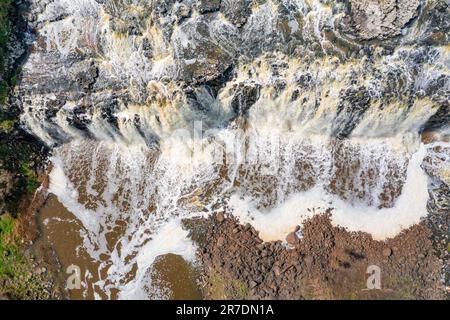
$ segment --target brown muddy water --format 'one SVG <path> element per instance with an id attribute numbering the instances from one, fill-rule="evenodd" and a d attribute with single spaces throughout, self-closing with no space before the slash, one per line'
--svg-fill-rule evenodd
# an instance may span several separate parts
<path id="1" fill-rule="evenodd" d="M 99 262 L 92 259 L 83 249 L 83 239 L 80 234 L 82 225 L 73 214 L 62 205 L 54 195 L 50 194 L 45 204 L 41 209 L 38 215 L 38 223 L 41 230 L 41 238 L 38 245 L 53 248 L 59 263 L 65 288 L 70 299 L 117 299 L 117 290 L 112 289 L 110 298 L 99 288 L 94 285 L 101 277 L 105 277 L 108 268 L 99 268 Z M 184 260 L 181 256 L 173 254 L 165 254 L 156 258 L 152 269 L 153 289 L 164 293 L 165 297 L 169 299 L 190 299 L 197 300 L 203 298 L 196 282 L 199 273 L 197 268 Z M 74 273 L 70 266 L 78 266 L 81 274 L 81 289 L 67 287 L 67 283 L 71 283 L 71 277 Z M 135 268 L 129 273 L 129 279 L 134 277 Z"/>

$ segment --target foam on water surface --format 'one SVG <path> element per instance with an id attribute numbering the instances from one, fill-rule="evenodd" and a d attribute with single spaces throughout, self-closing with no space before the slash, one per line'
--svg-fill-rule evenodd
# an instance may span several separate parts
<path id="1" fill-rule="evenodd" d="M 291 195 L 288 199 L 272 209 L 263 211 L 259 210 L 252 204 L 252 200 L 235 194 L 231 198 L 229 203 L 234 215 L 238 216 L 242 222 L 249 223 L 254 226 L 256 230 L 260 231 L 260 237 L 266 241 L 284 240 L 287 234 L 295 229 L 296 224 L 300 226 L 302 222 L 316 214 L 324 213 L 328 209 L 332 209 L 331 218 L 334 224 L 345 228 L 350 231 L 361 231 L 369 233 L 377 240 L 382 240 L 395 236 L 405 229 L 417 223 L 427 214 L 428 188 L 428 178 L 420 167 L 426 153 L 425 147 L 421 146 L 417 152 L 413 154 L 408 166 L 407 176 L 402 193 L 391 208 L 380 208 L 364 205 L 353 205 L 328 192 L 320 186 L 316 186 L 307 191 Z"/>
<path id="2" fill-rule="evenodd" d="M 288 135 L 275 139 L 279 154 L 270 146 L 274 141 L 263 135 L 253 134 L 248 141 L 258 147 L 236 150 L 236 145 L 243 145 L 244 138 L 231 128 L 217 134 L 222 142 L 228 139 L 234 142 L 235 149 L 224 164 L 217 161 L 217 142 L 210 139 L 184 140 L 179 138 L 165 141 L 157 152 L 142 146 L 120 146 L 114 143 L 74 141 L 56 150 L 52 159 L 53 167 L 50 177 L 50 190 L 82 223 L 83 244 L 82 248 L 107 271 L 93 286 L 106 292 L 117 289 L 119 298 L 162 298 L 168 295 L 152 285 L 152 264 L 158 256 L 170 253 L 181 255 L 188 261 L 194 261 L 196 248 L 181 225 L 182 219 L 207 216 L 215 213 L 217 208 L 223 207 L 242 222 L 252 224 L 265 241 L 284 240 L 286 235 L 308 218 L 331 209 L 332 222 L 349 230 L 367 232 L 379 241 L 388 238 L 417 223 L 427 214 L 428 178 L 420 166 L 431 148 L 417 142 L 405 147 L 388 140 L 344 141 L 346 150 L 359 159 L 353 159 L 360 165 L 345 175 L 338 173 L 340 154 L 334 150 L 343 143 L 315 136 L 309 139 Z M 383 204 L 379 199 L 383 194 L 392 189 L 399 193 Z M 112 241 L 108 233 L 119 226 L 121 230 Z M 260 165 L 277 163 L 275 168 L 263 170 Z M 344 188 L 348 184 L 355 186 L 354 190 Z M 130 280 L 129 272 L 135 274 Z M 272 184 L 266 185 L 269 177 Z M 374 181 L 365 180 L 370 176 Z"/>

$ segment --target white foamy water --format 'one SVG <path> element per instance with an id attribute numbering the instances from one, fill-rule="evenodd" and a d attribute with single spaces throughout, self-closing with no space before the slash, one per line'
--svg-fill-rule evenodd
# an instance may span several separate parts
<path id="1" fill-rule="evenodd" d="M 252 203 L 251 199 L 237 195 L 231 197 L 230 204 L 233 214 L 239 217 L 241 221 L 251 223 L 260 233 L 260 237 L 266 241 L 284 240 L 287 234 L 293 231 L 296 225 L 301 225 L 302 222 L 316 214 L 324 213 L 328 208 L 332 209 L 332 220 L 335 225 L 343 227 L 350 231 L 361 231 L 369 233 L 377 240 L 382 240 L 395 236 L 403 230 L 419 222 L 422 217 L 426 216 L 427 212 L 428 189 L 427 176 L 420 167 L 426 153 L 426 148 L 422 146 L 412 155 L 408 166 L 406 179 L 404 183 L 402 193 L 391 208 L 381 208 L 359 204 L 352 204 L 324 190 L 323 186 L 315 186 L 309 190 L 291 195 L 284 202 L 269 210 L 258 210 Z"/>
<path id="2" fill-rule="evenodd" d="M 254 226 L 264 241 L 284 240 L 286 235 L 308 218 L 331 209 L 333 223 L 353 231 L 365 231 L 379 241 L 388 238 L 417 223 L 427 214 L 428 178 L 421 168 L 424 157 L 432 150 L 418 142 L 401 148 L 395 139 L 338 142 L 328 138 L 314 137 L 310 138 L 289 134 L 275 138 L 257 134 L 251 130 L 245 134 L 238 130 L 224 129 L 214 139 L 186 140 L 179 138 L 162 143 L 159 151 L 153 151 L 145 146 L 126 146 L 115 143 L 76 140 L 56 150 L 52 160 L 54 166 L 50 176 L 50 192 L 82 222 L 84 243 L 80 249 L 85 251 L 107 271 L 93 286 L 106 293 L 113 289 L 119 291 L 118 298 L 165 298 L 160 288 L 152 287 L 152 264 L 158 256 L 169 253 L 179 254 L 189 261 L 194 262 L 196 248 L 181 225 L 181 219 L 209 216 L 221 208 Z M 226 161 L 218 161 L 218 146 L 233 145 L 232 151 L 225 154 Z M 352 156 L 355 163 L 340 163 L 340 147 Z M 123 227 L 113 241 L 107 234 L 119 226 Z M 254 148 L 241 148 L 246 140 Z M 351 170 L 341 172 L 343 164 Z M 130 281 L 129 274 L 133 269 L 134 275 Z M 397 194 L 385 197 L 397 189 Z"/>

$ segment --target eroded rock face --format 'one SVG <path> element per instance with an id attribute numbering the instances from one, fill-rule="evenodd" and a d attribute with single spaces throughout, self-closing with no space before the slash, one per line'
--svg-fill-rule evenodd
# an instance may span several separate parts
<path id="1" fill-rule="evenodd" d="M 224 14 L 227 19 L 237 27 L 242 27 L 246 23 L 251 11 L 250 10 L 249 6 L 252 2 L 248 0 L 222 0 L 222 5 L 221 10 Z"/>
<path id="2" fill-rule="evenodd" d="M 420 0 L 350 0 L 350 12 L 353 22 L 353 26 L 358 35 L 361 39 L 368 40 L 377 38 L 380 39 L 387 39 L 399 35 L 407 23 L 417 16 Z"/>
<path id="3" fill-rule="evenodd" d="M 398 100 L 410 107 L 416 100 L 430 97 L 434 108 L 448 104 L 450 77 L 443 71 L 450 26 L 450 10 L 444 1 L 429 1 L 415 24 L 407 24 L 418 16 L 419 0 L 399 1 L 352 0 L 350 4 L 340 1 L 230 0 L 165 0 L 143 1 L 81 0 L 74 2 L 66 0 L 31 0 L 28 18 L 29 27 L 33 29 L 31 53 L 23 69 L 16 107 L 23 110 L 22 123 L 48 144 L 57 144 L 85 134 L 96 137 L 124 136 L 120 128 L 131 126 L 147 141 L 157 139 L 158 131 L 148 129 L 165 125 L 159 120 L 168 118 L 161 114 L 168 110 L 188 121 L 197 118 L 214 120 L 218 117 L 211 110 L 221 111 L 221 124 L 247 114 L 260 98 L 280 99 L 289 94 L 289 101 L 317 111 L 322 104 L 337 114 L 327 121 L 332 122 L 332 136 L 347 137 L 370 110 L 370 105 L 389 105 Z M 426 65 L 437 65 L 432 76 L 426 79 Z M 339 88 L 335 98 L 326 101 L 334 88 Z M 379 39 L 379 43 L 367 43 L 368 39 Z M 272 92 L 260 93 L 260 86 Z M 316 92 L 328 92 L 323 97 Z"/>
<path id="4" fill-rule="evenodd" d="M 214 40 L 216 35 L 210 27 L 211 19 L 206 16 L 202 16 L 195 20 L 189 21 L 181 25 L 175 32 L 172 38 L 175 50 L 175 58 L 178 62 L 180 67 L 183 71 L 180 77 L 187 82 L 202 83 L 206 81 L 214 79 L 221 75 L 233 62 L 233 55 L 237 53 L 231 48 L 227 48 Z"/>

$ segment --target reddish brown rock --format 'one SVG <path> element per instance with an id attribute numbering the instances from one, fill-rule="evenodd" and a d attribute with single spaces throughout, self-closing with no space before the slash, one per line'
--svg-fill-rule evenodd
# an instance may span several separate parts
<path id="1" fill-rule="evenodd" d="M 288 234 L 286 238 L 286 242 L 291 245 L 296 245 L 298 242 L 298 238 L 295 232 L 292 232 Z"/>
<path id="2" fill-rule="evenodd" d="M 392 254 L 392 249 L 390 248 L 385 248 L 382 253 L 384 257 L 385 256 L 386 257 L 390 257 Z"/>
<path id="3" fill-rule="evenodd" d="M 225 219 L 224 213 L 222 212 L 220 212 L 216 214 L 216 219 L 219 223 L 224 221 Z"/>

